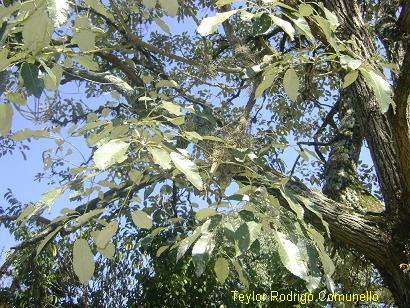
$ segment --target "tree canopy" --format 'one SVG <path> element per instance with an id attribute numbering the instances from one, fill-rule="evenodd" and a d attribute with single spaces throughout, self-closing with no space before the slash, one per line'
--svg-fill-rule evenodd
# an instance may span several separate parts
<path id="1" fill-rule="evenodd" d="M 0 156 L 30 153 L 30 142 L 54 141 L 55 146 L 42 152 L 43 168 L 36 178 L 51 185 L 40 199 L 24 205 L 10 188 L 4 195 L 8 205 L 0 207 L 0 221 L 19 243 L 12 247 L 1 267 L 0 304 L 22 306 L 129 306 L 158 307 L 235 306 L 246 302 L 246 296 L 254 292 L 270 296 L 248 300 L 251 305 L 299 305 L 324 306 L 334 302 L 410 306 L 410 74 L 410 21 L 408 1 L 348 0 L 303 1 L 165 0 L 101 1 L 97 0 L 4 0 L 0 12 Z M 282 301 L 270 297 L 272 291 L 281 294 L 311 294 L 314 300 L 295 297 Z M 58 199 L 64 199 L 66 206 L 58 216 L 47 215 Z M 15 127 L 14 118 L 23 117 L 31 122 L 30 127 Z M 368 150 L 374 166 L 361 162 L 360 154 Z M 350 299 L 331 296 L 369 294 L 377 295 Z M 81 96 L 69 95 L 75 89 Z"/>

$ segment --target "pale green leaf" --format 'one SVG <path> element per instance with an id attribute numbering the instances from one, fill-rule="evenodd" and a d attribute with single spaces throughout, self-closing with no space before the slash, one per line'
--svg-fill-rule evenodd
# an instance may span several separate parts
<path id="1" fill-rule="evenodd" d="M 75 241 L 73 248 L 73 265 L 74 271 L 77 276 L 82 284 L 87 285 L 92 277 L 95 269 L 94 256 L 86 240 L 80 238 Z"/>
<path id="2" fill-rule="evenodd" d="M 216 274 L 217 280 L 222 284 L 224 284 L 229 274 L 229 263 L 225 258 L 221 257 L 219 257 L 216 261 L 214 266 L 214 270 Z"/>
<path id="3" fill-rule="evenodd" d="M 137 170 L 131 170 L 128 174 L 130 178 L 131 181 L 137 185 L 140 184 L 141 181 L 143 177 L 143 173 Z"/>
<path id="4" fill-rule="evenodd" d="M 200 35 L 204 36 L 209 35 L 213 33 L 217 30 L 217 27 L 230 17 L 238 12 L 238 10 L 233 10 L 228 12 L 218 13 L 216 16 L 204 18 L 200 24 L 197 30 Z"/>
<path id="5" fill-rule="evenodd" d="M 82 0 L 89 6 L 98 13 L 106 17 L 115 23 L 116 21 L 114 17 L 111 13 L 107 11 L 105 6 L 98 0 Z"/>
<path id="6" fill-rule="evenodd" d="M 96 239 L 96 243 L 97 247 L 101 249 L 105 248 L 115 234 L 117 233 L 118 229 L 118 221 L 112 221 L 100 231 Z"/>
<path id="7" fill-rule="evenodd" d="M 147 229 L 151 229 L 153 225 L 153 223 L 151 218 L 149 215 L 142 211 L 136 210 L 138 211 L 134 211 L 132 215 L 132 219 L 135 225 L 140 228 Z"/>
<path id="8" fill-rule="evenodd" d="M 13 109 L 10 104 L 7 103 L 5 104 L 0 105 L 0 134 L 5 137 L 8 135 L 11 128 L 12 121 L 13 115 Z"/>
<path id="9" fill-rule="evenodd" d="M 297 246 L 286 238 L 286 237 L 283 233 L 276 231 L 275 234 L 275 238 L 278 245 L 278 250 L 281 261 L 284 266 L 293 274 L 301 278 L 306 281 L 308 280 L 308 269 L 307 265 L 303 259 L 304 259 L 301 252 Z"/>
<path id="10" fill-rule="evenodd" d="M 195 218 L 201 221 L 204 220 L 209 217 L 213 216 L 217 214 L 216 210 L 212 208 L 203 208 L 198 211 L 195 216 L 197 217 Z"/>
<path id="11" fill-rule="evenodd" d="M 85 223 L 89 221 L 92 218 L 104 212 L 104 209 L 95 209 L 80 216 L 76 218 L 77 221 L 80 225 Z"/>
<path id="12" fill-rule="evenodd" d="M 162 101 L 162 107 L 170 113 L 173 114 L 177 116 L 181 116 L 182 115 L 181 108 L 180 106 L 172 102 L 168 101 Z"/>
<path id="13" fill-rule="evenodd" d="M 322 30 L 325 35 L 326 39 L 335 51 L 337 53 L 339 53 L 340 49 L 340 47 L 336 41 L 336 38 L 334 33 L 332 32 L 331 27 L 331 26 L 328 20 L 324 19 L 324 18 L 317 15 L 314 15 L 315 18 L 319 26 Z"/>
<path id="14" fill-rule="evenodd" d="M 204 272 L 206 265 L 213 250 L 215 246 L 215 243 L 213 237 L 210 233 L 205 233 L 201 235 L 201 236 L 195 244 L 192 249 L 192 260 L 194 264 L 195 268 L 195 272 L 198 277 Z"/>
<path id="15" fill-rule="evenodd" d="M 64 25 L 67 21 L 68 17 L 69 5 L 69 0 L 47 0 L 48 8 L 50 15 L 50 17 L 54 20 L 55 26 L 60 26 Z"/>
<path id="16" fill-rule="evenodd" d="M 176 263 L 177 262 L 184 256 L 187 251 L 191 246 L 197 239 L 201 234 L 202 228 L 202 226 L 200 226 L 196 228 L 192 234 L 180 242 L 179 241 L 176 259 Z"/>
<path id="17" fill-rule="evenodd" d="M 114 257 L 115 251 L 115 245 L 112 243 L 108 243 L 105 248 L 99 248 L 97 247 L 98 250 L 101 254 L 102 255 L 108 259 L 112 259 Z"/>
<path id="18" fill-rule="evenodd" d="M 162 246 L 157 250 L 156 254 L 156 257 L 160 257 L 170 246 L 168 245 L 164 245 L 166 246 Z"/>
<path id="19" fill-rule="evenodd" d="M 39 200 L 38 204 L 42 206 L 47 206 L 50 211 L 51 209 L 52 205 L 56 202 L 57 198 L 61 196 L 61 195 L 64 191 L 64 189 L 60 187 L 58 187 L 53 189 L 52 189 L 47 192 L 42 194 L 42 198 Z"/>
<path id="20" fill-rule="evenodd" d="M 295 40 L 294 39 L 295 30 L 291 24 L 291 23 L 280 18 L 276 16 L 272 15 L 270 15 L 271 18 L 273 22 L 274 23 L 278 26 L 283 29 L 285 33 L 289 36 L 291 41 Z"/>
<path id="21" fill-rule="evenodd" d="M 355 82 L 358 76 L 359 72 L 356 70 L 354 70 L 345 75 L 342 87 L 345 88 L 346 88 L 354 82 Z"/>
<path id="22" fill-rule="evenodd" d="M 98 64 L 94 59 L 92 55 L 75 55 L 76 58 L 79 64 L 92 71 L 97 71 L 99 70 L 99 66 Z"/>
<path id="23" fill-rule="evenodd" d="M 359 69 L 362 75 L 368 84 L 373 90 L 380 107 L 381 112 L 384 113 L 388 111 L 390 104 L 395 110 L 395 103 L 392 98 L 392 90 L 390 85 L 387 80 L 378 74 L 374 71 L 366 68 L 360 67 Z"/>
<path id="24" fill-rule="evenodd" d="M 89 20 L 87 16 L 77 16 L 75 22 L 74 34 L 72 39 L 72 43 L 77 44 L 81 51 L 84 52 L 92 50 L 96 49 L 95 45 L 96 33 L 95 34 L 92 30 L 91 32 L 91 26 Z"/>
<path id="25" fill-rule="evenodd" d="M 170 30 L 167 24 L 161 19 L 157 17 L 153 18 L 154 21 L 164 32 L 169 34 L 170 32 Z M 143 78 L 144 83 L 149 83 L 147 82 L 146 82 Z"/>
<path id="26" fill-rule="evenodd" d="M 340 63 L 342 67 L 342 68 L 346 69 L 349 68 L 352 70 L 356 70 L 361 66 L 362 62 L 361 60 L 355 59 L 347 55 L 341 55 L 340 58 Z"/>
<path id="27" fill-rule="evenodd" d="M 148 147 L 147 149 L 153 157 L 154 163 L 158 164 L 160 167 L 166 170 L 171 168 L 172 167 L 171 162 L 170 153 L 169 155 L 168 151 L 162 148 L 156 147 Z"/>
<path id="28" fill-rule="evenodd" d="M 296 101 L 298 96 L 299 86 L 300 88 L 300 82 L 296 72 L 293 68 L 289 68 L 284 75 L 283 82 L 283 84 L 285 91 L 289 97 L 292 101 Z"/>
<path id="29" fill-rule="evenodd" d="M 28 19 L 24 24 L 23 30 L 22 32 L 23 36 L 24 48 L 36 51 L 44 47 L 48 46 L 53 32 L 53 25 L 46 12 L 42 10 L 36 10 Z"/>
<path id="30" fill-rule="evenodd" d="M 156 7 L 157 1 L 158 0 L 142 0 L 142 5 L 149 9 L 154 9 Z"/>
<path id="31" fill-rule="evenodd" d="M 198 168 L 192 161 L 187 158 L 176 152 L 173 152 L 169 154 L 172 161 L 178 170 L 185 174 L 187 178 L 198 190 L 202 190 L 203 188 L 203 181 L 199 173 Z"/>
<path id="32" fill-rule="evenodd" d="M 112 140 L 97 149 L 94 154 L 93 157 L 96 167 L 101 170 L 104 170 L 117 163 L 121 163 L 127 159 L 127 151 L 129 147 L 129 143 L 124 142 L 119 140 Z"/>
<path id="33" fill-rule="evenodd" d="M 218 0 L 218 2 L 217 0 L 215 4 L 217 7 L 221 7 L 225 5 L 235 3 L 233 2 L 237 2 L 240 0 Z"/>
<path id="34" fill-rule="evenodd" d="M 306 36 L 310 41 L 314 41 L 314 37 L 308 24 L 304 17 L 299 17 L 296 19 L 292 19 L 295 25 L 302 34 Z"/>
<path id="35" fill-rule="evenodd" d="M 178 0 L 159 0 L 159 2 L 161 6 L 164 10 L 167 16 L 173 17 L 177 15 L 179 6 Z"/>
<path id="36" fill-rule="evenodd" d="M 53 231 L 48 234 L 40 243 L 37 247 L 36 252 L 36 256 L 38 256 L 49 241 L 62 229 L 62 226 L 59 226 Z"/>
<path id="37" fill-rule="evenodd" d="M 303 16 L 308 16 L 312 15 L 314 11 L 313 10 L 312 6 L 308 4 L 304 3 L 303 3 L 299 5 L 299 13 Z"/>
<path id="38" fill-rule="evenodd" d="M 166 87 L 175 88 L 179 89 L 181 87 L 173 80 L 160 80 L 160 81 L 156 83 L 155 87 L 157 88 Z"/>

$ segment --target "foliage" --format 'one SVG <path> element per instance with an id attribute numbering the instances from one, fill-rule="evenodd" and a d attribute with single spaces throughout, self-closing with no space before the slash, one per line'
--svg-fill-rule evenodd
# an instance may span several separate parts
<path id="1" fill-rule="evenodd" d="M 199 305 L 235 305 L 229 290 L 299 290 L 314 292 L 327 288 L 333 292 L 349 287 L 349 279 L 334 279 L 335 267 L 328 250 L 329 224 L 306 196 L 293 187 L 296 176 L 318 189 L 324 182 L 323 172 L 333 139 L 337 139 L 337 127 L 323 127 L 321 122 L 332 109 L 338 95 L 361 79 L 373 90 L 382 114 L 395 108 L 391 86 L 381 67 L 372 66 L 358 53 L 352 42 L 339 35 L 339 19 L 320 2 L 302 3 L 291 1 L 150 1 L 62 1 L 28 0 L 0 7 L 1 30 L 0 72 L 9 74 L 9 81 L 2 93 L 0 112 L 1 148 L 41 138 L 54 140 L 56 147 L 43 152 L 44 171 L 38 178 L 51 178 L 54 185 L 37 203 L 4 209 L 4 213 L 15 218 L 7 227 L 21 243 L 6 270 L 12 269 L 13 283 L 2 289 L 15 305 L 128 305 L 191 307 Z M 49 221 L 42 216 L 69 193 L 71 205 Z M 41 129 L 27 128 L 16 130 L 13 121 L 19 114 L 41 125 Z M 375 183 L 371 172 L 363 172 L 361 188 Z M 64 93 L 75 86 L 85 95 L 78 100 Z M 373 268 L 359 279 L 363 284 L 379 274 Z M 297 157 L 293 168 L 287 168 L 289 152 Z M 305 212 L 311 212 L 318 222 L 314 225 L 306 219 Z M 197 24 L 180 33 L 183 23 Z M 79 150 L 72 140 L 84 140 Z M 205 7 L 210 16 L 200 15 Z M 78 151 L 83 161 L 73 158 Z"/>

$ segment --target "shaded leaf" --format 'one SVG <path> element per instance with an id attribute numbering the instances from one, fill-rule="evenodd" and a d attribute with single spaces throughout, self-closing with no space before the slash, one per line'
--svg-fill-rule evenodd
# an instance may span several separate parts
<path id="1" fill-rule="evenodd" d="M 225 258 L 221 257 L 219 257 L 216 261 L 215 263 L 214 270 L 216 274 L 216 276 L 218 280 L 221 284 L 224 284 L 229 274 L 229 263 Z"/>
<path id="2" fill-rule="evenodd" d="M 136 226 L 145 229 L 151 229 L 153 225 L 153 223 L 151 218 L 149 215 L 142 211 L 134 211 L 132 215 L 132 219 L 133 221 Z"/>
<path id="3" fill-rule="evenodd" d="M 36 256 L 38 256 L 49 241 L 62 229 L 62 226 L 60 226 L 46 236 L 40 243 L 37 247 L 36 252 Z"/>
<path id="4" fill-rule="evenodd" d="M 248 222 L 241 224 L 237 230 L 235 232 L 235 240 L 236 256 L 238 256 L 244 253 L 250 248 L 253 243 L 258 237 L 260 233 L 261 229 L 261 224 L 258 223 L 254 221 L 248 221 Z"/>
<path id="5" fill-rule="evenodd" d="M 37 66 L 33 64 L 29 63 L 23 63 L 22 67 L 21 68 L 21 76 L 24 82 L 24 84 L 29 93 L 33 94 L 35 97 L 39 98 L 41 95 L 43 91 L 44 87 L 44 82 L 43 80 L 39 78 L 39 70 Z"/>

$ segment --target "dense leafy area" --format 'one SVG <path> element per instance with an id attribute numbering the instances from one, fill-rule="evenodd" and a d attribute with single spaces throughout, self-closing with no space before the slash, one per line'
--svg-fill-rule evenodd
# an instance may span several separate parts
<path id="1" fill-rule="evenodd" d="M 120 306 L 133 305 L 193 307 L 199 305 L 234 305 L 230 290 L 300 290 L 316 292 L 327 288 L 331 292 L 365 286 L 381 290 L 377 272 L 368 264 L 359 269 L 357 281 L 335 274 L 335 254 L 329 255 L 329 226 L 313 203 L 287 185 L 297 177 L 317 189 L 323 184 L 324 159 L 336 134 L 333 127 L 321 128 L 321 123 L 335 103 L 339 92 L 353 84 L 361 76 L 373 90 L 383 113 L 394 106 L 390 85 L 383 73 L 383 66 L 373 67 L 356 53 L 352 42 L 338 37 L 339 18 L 319 2 L 271 1 L 112 1 L 86 0 L 82 1 L 31 0 L 10 3 L 0 9 L 1 32 L 0 77 L 9 80 L 1 90 L 0 127 L 2 156 L 19 144 L 26 150 L 28 140 L 54 139 L 56 147 L 43 152 L 44 170 L 38 179 L 48 179 L 54 185 L 39 201 L 23 206 L 8 193 L 11 204 L 1 212 L 15 219 L 5 225 L 21 243 L 9 257 L 4 271 L 12 278 L 12 284 L 1 291 L 9 303 L 38 306 L 79 304 Z M 50 221 L 42 216 L 57 200 L 69 196 L 71 203 Z M 362 179 L 369 191 L 376 190 L 373 173 L 368 166 L 362 165 Z M 16 130 L 12 120 L 18 115 L 42 125 Z M 305 220 L 304 213 L 308 208 L 321 223 L 315 227 Z M 66 95 L 74 86 L 85 95 L 79 99 Z M 292 169 L 286 157 L 290 152 L 297 158 Z M 86 143 L 80 149 L 72 143 L 78 138 Z M 79 150 L 84 161 L 70 158 Z M 317 145 L 308 142 L 314 136 Z"/>

